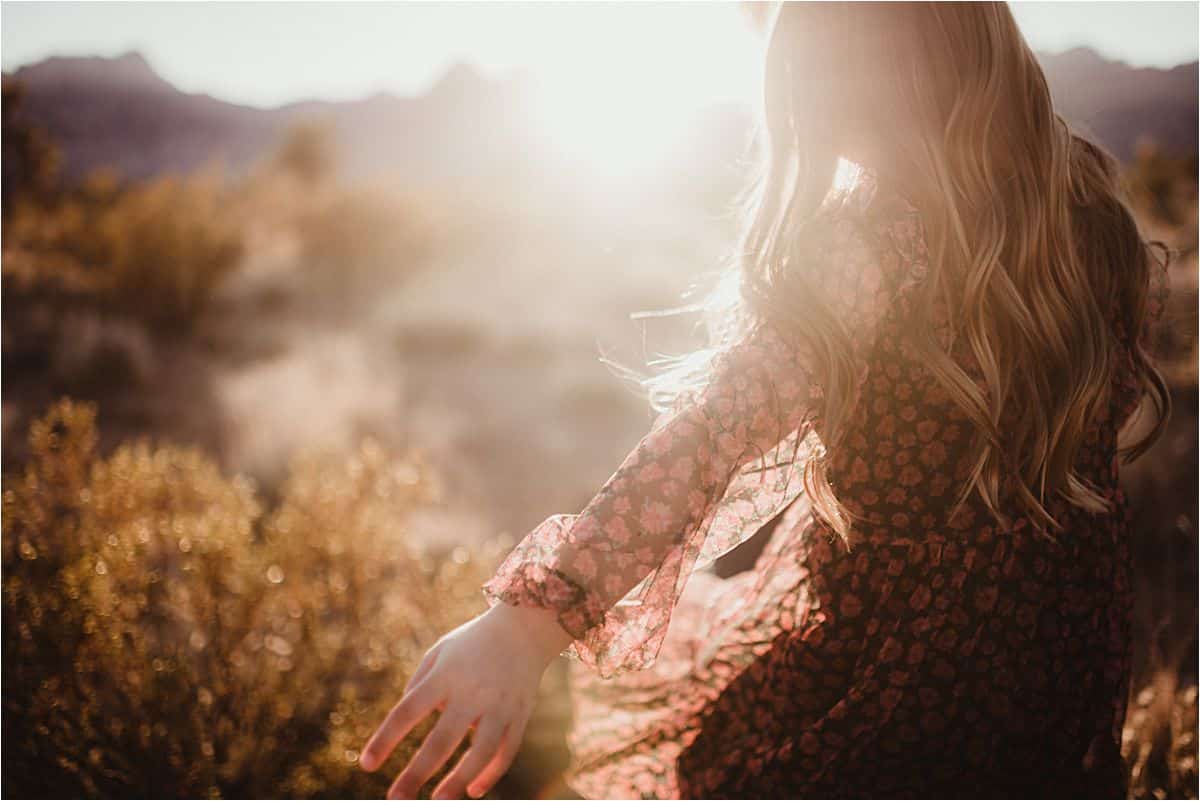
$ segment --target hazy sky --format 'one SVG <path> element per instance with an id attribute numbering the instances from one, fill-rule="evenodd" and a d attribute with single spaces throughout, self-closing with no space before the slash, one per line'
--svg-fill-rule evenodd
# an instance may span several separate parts
<path id="1" fill-rule="evenodd" d="M 492 74 L 520 68 L 577 90 L 582 85 L 600 93 L 614 85 L 644 84 L 647 104 L 683 91 L 682 103 L 739 96 L 753 74 L 755 39 L 741 11 L 731 4 L 315 3 L 101 3 L 3 2 L 0 6 L 0 60 L 7 71 L 50 55 L 116 55 L 136 48 L 162 76 L 187 92 L 206 92 L 228 100 L 266 107 L 303 98 L 351 99 L 384 89 L 404 94 L 421 91 L 453 61 L 468 59 Z M 1036 49 L 1059 50 L 1083 44 L 1136 65 L 1168 66 L 1196 59 L 1199 19 L 1197 2 L 1025 2 L 1012 4 L 1027 37 Z"/>

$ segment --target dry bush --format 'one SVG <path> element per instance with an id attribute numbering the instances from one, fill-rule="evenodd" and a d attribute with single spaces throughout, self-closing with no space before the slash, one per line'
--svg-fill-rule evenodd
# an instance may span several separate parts
<path id="1" fill-rule="evenodd" d="M 1130 773 L 1130 798 L 1195 798 L 1197 789 L 1197 687 L 1193 684 L 1181 686 L 1179 672 L 1170 670 L 1161 670 L 1131 700 L 1126 723 L 1123 751 Z"/>
<path id="2" fill-rule="evenodd" d="M 228 204 L 229 191 L 217 173 L 163 177 L 143 184 L 125 185 L 112 173 L 96 172 L 82 185 L 39 202 L 27 197 L 14 198 L 6 220 L 1 273 L 5 307 L 3 322 L 3 367 L 6 372 L 5 424 L 23 429 L 53 399 L 64 394 L 103 402 L 119 431 L 168 430 L 191 441 L 197 429 L 213 447 L 221 429 L 202 404 L 209 395 L 206 366 L 192 346 L 200 322 L 212 306 L 218 290 L 242 263 L 243 225 Z M 4 453 L 4 469 L 11 469 L 27 456 L 16 443 Z M 187 396 L 183 407 L 172 396 Z"/>
<path id="3" fill-rule="evenodd" d="M 242 368 L 298 348 L 322 327 L 366 327 L 372 311 L 395 297 L 400 283 L 428 257 L 430 227 L 416 205 L 391 192 L 338 183 L 336 149 L 327 127 L 302 123 L 251 173 L 231 182 L 216 169 L 183 176 L 166 175 L 141 183 L 125 183 L 113 172 L 97 171 L 79 186 L 48 188 L 56 164 L 34 138 L 5 136 L 5 172 L 4 223 L 2 279 L 6 300 L 3 327 L 3 368 L 7 371 L 5 429 L 24 430 L 40 411 L 62 394 L 98 402 L 106 412 L 104 448 L 133 434 L 151 433 L 202 446 L 216 456 L 232 451 L 218 384 L 227 366 Z M 4 452 L 4 469 L 18 467 L 27 456 L 20 442 Z M 20 108 L 16 95 L 6 82 L 5 122 Z"/>
<path id="4" fill-rule="evenodd" d="M 1197 798 L 1197 770 L 1197 454 L 1197 183 L 1195 158 L 1172 159 L 1147 143 L 1125 173 L 1133 194 L 1140 225 L 1151 237 L 1165 241 L 1175 252 L 1171 273 L 1171 295 L 1164 319 L 1154 339 L 1155 354 L 1171 390 L 1174 409 L 1165 435 L 1143 458 L 1123 469 L 1122 483 L 1131 503 L 1136 590 L 1132 692 L 1125 728 L 1123 749 L 1130 768 L 1130 795 L 1136 798 Z"/>
<path id="5" fill-rule="evenodd" d="M 369 443 L 345 461 L 309 457 L 296 463 L 278 505 L 267 513 L 248 482 L 225 476 L 199 451 L 136 443 L 124 445 L 108 458 L 97 457 L 94 410 L 63 400 L 31 428 L 31 459 L 22 475 L 9 478 L 4 496 L 4 794 L 19 796 L 377 796 L 387 789 L 388 773 L 411 752 L 411 738 L 385 770 L 371 777 L 356 768 L 357 749 L 391 704 L 422 653 L 436 638 L 483 607 L 478 590 L 495 549 L 436 560 L 405 539 L 404 515 L 427 498 L 430 482 L 419 460 L 396 460 Z"/>
<path id="6" fill-rule="evenodd" d="M 4 131 L 0 164 L 2 183 L 0 198 L 3 220 L 7 225 L 14 198 L 19 197 L 35 203 L 46 203 L 55 195 L 58 172 L 62 162 L 62 153 L 50 140 L 43 129 L 30 121 L 25 113 L 25 99 L 27 90 L 24 84 L 5 74 L 0 82 L 2 98 L 0 102 L 0 125 Z"/>
<path id="7" fill-rule="evenodd" d="M 1137 147 L 1134 159 L 1126 168 L 1125 175 L 1135 203 L 1145 215 L 1170 226 L 1186 226 L 1190 223 L 1192 228 L 1191 245 L 1195 246 L 1195 228 L 1197 156 L 1180 157 L 1169 155 L 1151 140 L 1145 140 Z"/>
<path id="8" fill-rule="evenodd" d="M 349 318 L 356 321 L 358 311 L 376 305 L 396 291 L 403 281 L 424 264 L 432 252 L 431 233 L 426 222 L 411 204 L 392 192 L 361 187 L 357 189 L 314 194 L 303 208 L 297 210 L 294 224 L 299 240 L 301 263 L 300 290 L 303 305 L 335 318 Z"/>
<path id="9" fill-rule="evenodd" d="M 217 287 L 236 269 L 243 255 L 241 222 L 227 211 L 224 183 L 217 173 L 202 173 L 186 177 L 168 175 L 143 184 L 124 186 L 113 173 L 96 172 L 76 191 L 49 207 L 18 203 L 6 230 L 4 261 L 5 293 L 15 293 L 24 303 L 48 298 L 60 306 L 84 306 L 144 322 L 151 328 L 168 332 L 186 330 L 205 311 Z"/>
<path id="10" fill-rule="evenodd" d="M 253 240 L 288 251 L 291 259 L 290 284 L 291 304 L 311 321 L 315 316 L 339 322 L 358 322 L 362 311 L 379 304 L 429 259 L 435 248 L 435 222 L 428 202 L 416 202 L 398 187 L 359 182 L 347 183 L 340 179 L 335 129 L 327 120 L 302 120 L 286 131 L 273 153 L 269 154 L 240 187 L 234 200 L 241 216 L 251 221 Z"/>
<path id="11" fill-rule="evenodd" d="M 298 181 L 311 187 L 319 186 L 326 183 L 336 175 L 339 161 L 335 141 L 336 122 L 331 118 L 318 118 L 302 119 L 287 130 L 273 153 L 267 158 L 267 169 L 270 173 L 291 175 Z"/>

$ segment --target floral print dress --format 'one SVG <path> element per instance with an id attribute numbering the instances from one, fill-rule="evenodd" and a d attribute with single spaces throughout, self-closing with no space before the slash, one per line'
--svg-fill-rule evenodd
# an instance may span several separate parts
<path id="1" fill-rule="evenodd" d="M 823 224 L 808 246 L 818 285 L 856 343 L 857 398 L 838 451 L 829 455 L 829 482 L 855 522 L 849 549 L 814 512 L 804 488 L 803 467 L 818 449 L 822 386 L 808 370 L 803 348 L 775 326 L 763 322 L 717 355 L 708 387 L 661 418 L 580 514 L 552 516 L 522 540 L 483 588 L 488 601 L 552 609 L 571 636 L 573 710 L 571 784 L 585 798 L 1124 795 L 1124 780 L 1118 748 L 1127 688 L 1130 594 L 1125 504 L 1117 485 L 1116 433 L 1140 400 L 1128 353 L 1107 414 L 1092 423 L 1077 468 L 1114 506 L 1114 512 L 1094 515 L 1056 501 L 1049 508 L 1064 527 L 1053 542 L 1017 513 L 1002 527 L 974 496 L 954 511 L 958 491 L 971 465 L 971 427 L 903 336 L 912 298 L 926 276 L 929 258 L 921 214 L 905 196 L 864 170 L 840 201 L 822 209 Z M 754 569 L 722 581 L 702 568 L 773 521 L 777 524 Z M 1115 309 L 1110 322 L 1120 334 L 1124 326 Z"/>

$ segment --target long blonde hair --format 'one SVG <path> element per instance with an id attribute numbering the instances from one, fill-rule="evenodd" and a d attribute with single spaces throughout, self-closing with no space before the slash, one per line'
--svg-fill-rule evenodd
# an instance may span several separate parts
<path id="1" fill-rule="evenodd" d="M 1078 134 L 1055 112 L 1044 74 L 1005 3 L 782 3 L 767 48 L 760 130 L 760 167 L 739 252 L 740 304 L 731 314 L 779 320 L 803 337 L 816 362 L 812 367 L 826 391 L 820 436 L 828 452 L 835 450 L 855 400 L 850 336 L 790 256 L 829 192 L 839 159 L 871 139 L 876 167 L 899 180 L 921 210 L 930 254 L 929 272 L 917 304 L 917 319 L 928 323 L 938 300 L 948 309 L 955 341 L 970 353 L 983 380 L 973 379 L 927 323 L 913 328 L 914 344 L 932 374 L 975 428 L 976 456 L 958 502 L 975 493 L 1003 521 L 1002 499 L 1013 498 L 1043 531 L 1058 526 L 1046 505 L 1055 494 L 1082 509 L 1105 511 L 1108 501 L 1074 469 L 1087 426 L 1107 405 L 1119 354 L 1107 307 L 1115 297 L 1128 326 L 1136 333 L 1146 314 L 1150 252 L 1123 197 L 1116 160 Z M 1169 411 L 1170 394 L 1147 355 L 1138 348 L 1133 365 L 1158 414 L 1155 426 L 1126 453 L 1135 458 L 1160 434 Z M 850 523 L 828 484 L 825 457 L 810 461 L 804 480 L 818 512 L 844 538 Z M 669 387 L 697 374 L 684 368 L 650 382 L 660 403 L 669 403 Z"/>

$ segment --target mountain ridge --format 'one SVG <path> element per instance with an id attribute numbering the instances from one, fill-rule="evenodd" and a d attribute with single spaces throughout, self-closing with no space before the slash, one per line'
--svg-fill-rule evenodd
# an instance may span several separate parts
<path id="1" fill-rule="evenodd" d="M 44 128 L 64 152 L 63 177 L 74 181 L 96 167 L 111 165 L 133 179 L 168 171 L 188 171 L 218 157 L 235 173 L 249 168 L 293 123 L 315 114 L 331 120 L 343 152 L 348 153 L 347 174 L 359 175 L 394 169 L 417 181 L 529 162 L 536 135 L 524 117 L 529 85 L 522 79 L 490 79 L 466 62 L 453 63 L 425 92 L 405 95 L 379 90 L 348 100 L 303 99 L 265 108 L 241 104 L 202 93 L 185 93 L 160 76 L 143 54 L 133 49 L 117 56 L 53 56 L 4 74 L 4 79 L 25 85 L 23 118 Z M 1121 159 L 1131 158 L 1142 135 L 1154 138 L 1167 150 L 1188 156 L 1196 152 L 1197 89 L 1200 66 L 1194 61 L 1171 68 L 1137 67 L 1106 58 L 1091 48 L 1079 47 L 1056 53 L 1038 53 L 1060 112 L 1078 128 L 1093 135 Z M 721 137 L 747 120 L 717 121 L 712 114 L 701 114 Z"/>

